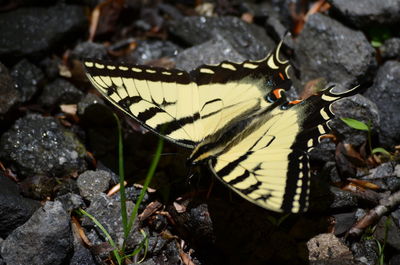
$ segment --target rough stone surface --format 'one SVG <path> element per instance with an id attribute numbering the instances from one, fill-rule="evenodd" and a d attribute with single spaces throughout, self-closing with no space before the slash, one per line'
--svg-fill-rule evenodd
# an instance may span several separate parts
<path id="1" fill-rule="evenodd" d="M 95 171 L 89 170 L 84 172 L 78 177 L 77 182 L 78 187 L 80 191 L 81 196 L 90 201 L 91 200 L 100 193 L 105 192 L 109 188 L 111 177 L 110 173 L 106 171 L 102 170 Z"/>
<path id="2" fill-rule="evenodd" d="M 376 104 L 372 101 L 365 97 L 359 94 L 353 96 L 339 101 L 333 104 L 332 109 L 336 116 L 333 120 L 329 123 L 331 127 L 341 135 L 344 136 L 344 141 L 353 145 L 354 146 L 359 146 L 367 141 L 367 133 L 364 131 L 357 130 L 350 127 L 343 122 L 340 118 L 350 118 L 358 120 L 368 124 L 369 120 L 372 124 L 372 128 L 376 130 L 379 127 L 381 115 Z"/>
<path id="3" fill-rule="evenodd" d="M 104 104 L 104 100 L 98 96 L 94 94 L 89 93 L 84 96 L 78 104 L 78 113 L 79 115 L 83 115 L 85 111 L 85 109 L 91 105 L 96 104 Z"/>
<path id="4" fill-rule="evenodd" d="M 321 262 L 326 261 L 332 262 L 331 264 L 354 264 L 350 262 L 352 262 L 353 258 L 352 254 L 346 245 L 345 245 L 333 234 L 328 233 L 326 234 L 321 234 L 311 239 L 307 242 L 307 246 L 309 253 L 310 264 L 329 264 Z M 347 260 L 347 263 L 344 263 L 343 260 Z"/>
<path id="5" fill-rule="evenodd" d="M 176 35 L 184 41 L 193 45 L 197 45 L 208 41 L 217 35 L 224 36 L 240 54 L 246 55 L 246 58 L 254 60 L 261 59 L 266 56 L 268 51 L 267 47 L 273 48 L 276 44 L 268 37 L 263 29 L 253 24 L 249 24 L 235 17 L 197 17 L 193 16 L 191 17 L 185 17 L 181 20 L 172 22 L 170 26 L 170 30 L 172 34 Z"/>
<path id="6" fill-rule="evenodd" d="M 398 115 L 400 112 L 400 106 L 399 102 L 400 94 L 400 62 L 396 61 L 387 61 L 384 65 L 380 67 L 372 85 L 366 92 L 365 95 L 367 97 L 377 105 L 381 116 L 379 137 L 380 141 L 384 146 L 391 147 L 400 143 L 400 120 Z"/>
<path id="7" fill-rule="evenodd" d="M 8 70 L 1 62 L 0 64 L 0 114 L 4 114 L 13 106 L 18 102 L 20 101 L 20 95 L 19 91 L 15 88 L 15 84 L 11 76 L 8 71 Z"/>
<path id="8" fill-rule="evenodd" d="M 94 265 L 99 264 L 95 262 L 93 257 L 89 249 L 88 249 L 83 246 L 78 242 L 79 243 L 74 243 L 74 253 L 70 261 L 69 265 Z"/>
<path id="9" fill-rule="evenodd" d="M 175 57 L 182 49 L 173 43 L 168 41 L 146 40 L 148 41 L 138 41 L 138 45 L 136 49 L 131 53 L 124 57 L 128 60 L 132 61 L 138 64 L 144 64 L 150 61 L 162 58 L 162 57 L 166 57 L 170 59 Z"/>
<path id="10" fill-rule="evenodd" d="M 90 207 L 85 210 L 97 219 L 105 228 L 109 233 L 118 246 L 122 246 L 124 233 L 123 230 L 121 214 L 120 202 L 113 198 L 108 197 L 104 194 L 99 194 L 91 200 Z M 142 241 L 143 237 L 139 231 L 137 222 L 135 222 L 130 235 L 127 242 L 127 247 L 131 247 L 133 248 L 139 244 Z M 89 229 L 93 228 L 94 224 L 88 217 L 85 217 L 82 222 L 82 225 Z M 127 201 L 128 216 L 130 215 L 134 206 L 131 201 Z M 95 227 L 97 233 L 104 237 L 103 232 L 97 227 Z"/>
<path id="11" fill-rule="evenodd" d="M 367 240 L 362 240 L 359 242 L 355 242 L 351 247 L 352 252 L 354 256 L 355 261 L 357 261 L 362 264 L 374 265 L 378 265 L 379 258 L 378 253 L 378 247 L 375 239 L 371 239 Z"/>
<path id="12" fill-rule="evenodd" d="M 0 173 L 0 237 L 4 238 L 16 228 L 24 223 L 29 219 L 36 209 L 40 207 L 40 203 L 36 201 L 21 196 L 18 190 L 17 184 L 14 183 L 4 175 Z"/>
<path id="13" fill-rule="evenodd" d="M 107 59 L 107 50 L 105 46 L 103 44 L 86 41 L 88 42 L 83 42 L 78 44 L 71 53 L 71 58 L 75 58 L 79 60 L 83 58 L 103 59 Z"/>
<path id="14" fill-rule="evenodd" d="M 340 190 L 339 188 L 331 187 L 330 190 L 333 195 L 334 200 L 331 204 L 330 208 L 335 209 L 345 209 L 355 207 L 358 205 L 358 199 L 351 192 Z"/>
<path id="15" fill-rule="evenodd" d="M 59 78 L 44 87 L 43 91 L 39 99 L 39 103 L 46 107 L 54 106 L 60 104 L 75 104 L 79 102 L 83 96 L 83 92 L 77 89 L 74 85 L 67 81 L 63 79 Z"/>
<path id="16" fill-rule="evenodd" d="M 386 59 L 400 59 L 400 38 L 391 38 L 387 40 L 384 43 L 380 48 L 382 58 Z"/>
<path id="17" fill-rule="evenodd" d="M 386 216 L 383 216 L 379 221 L 373 234 L 375 238 L 383 242 L 385 241 L 385 231 L 387 231 L 387 233 L 386 244 L 390 246 L 398 251 L 400 251 L 400 228 L 391 220 L 388 221 Z"/>
<path id="18" fill-rule="evenodd" d="M 68 193 L 57 197 L 56 196 L 55 201 L 57 201 L 61 202 L 64 209 L 69 213 L 80 208 L 85 207 L 85 204 L 82 198 L 82 197 L 77 194 L 72 193 Z"/>
<path id="19" fill-rule="evenodd" d="M 328 1 L 332 6 L 331 11 L 335 14 L 339 15 L 342 19 L 347 21 L 353 25 L 357 27 L 362 28 L 379 24 L 394 24 L 400 22 L 400 18 L 398 14 L 400 13 L 400 2 L 396 0 L 378 0 L 380 1 L 372 0 L 353 1 L 343 0 L 330 0 Z"/>
<path id="20" fill-rule="evenodd" d="M 70 217 L 63 208 L 61 202 L 51 202 L 49 201 L 41 208 L 37 210 L 27 222 L 12 232 L 5 240 L 1 248 L 1 255 L 8 265 L 32 264 L 33 265 L 52 265 L 63 264 L 72 248 L 72 240 L 70 226 Z"/>
<path id="21" fill-rule="evenodd" d="M 39 88 L 40 83 L 44 80 L 44 75 L 42 71 L 36 66 L 25 59 L 23 59 L 16 64 L 11 70 L 11 74 L 16 84 L 16 89 L 20 92 L 21 98 L 19 99 L 23 102 L 30 100 L 37 92 Z"/>
<path id="22" fill-rule="evenodd" d="M 27 176 L 37 174 L 43 174 L 51 176 L 63 176 L 76 171 L 83 171 L 86 167 L 86 163 L 84 160 L 85 150 L 73 134 L 62 128 L 56 119 L 51 117 L 43 117 L 37 114 L 30 114 L 16 121 L 12 128 L 2 135 L 0 139 L 0 157 L 6 161 L 11 163 L 21 175 Z"/>
<path id="23" fill-rule="evenodd" d="M 29 7 L 16 9 L 12 11 L 0 14 L 0 32 L 2 32 L 2 38 L 0 38 L 0 58 L 15 59 L 25 56 L 36 58 L 40 56 L 61 44 L 69 41 L 71 36 L 78 31 L 86 30 L 86 26 L 87 20 L 82 8 L 78 6 L 67 5 L 63 4 L 59 4 L 51 7 Z"/>
<path id="24" fill-rule="evenodd" d="M 216 35 L 213 39 L 204 43 L 197 45 L 185 50 L 178 54 L 177 58 L 176 67 L 179 69 L 183 69 L 187 71 L 192 70 L 199 66 L 203 64 L 217 64 L 225 60 L 239 63 L 245 61 L 246 59 L 245 55 L 239 53 L 233 46 L 229 41 L 222 36 Z M 207 53 L 204 52 L 206 49 Z"/>
<path id="25" fill-rule="evenodd" d="M 318 13 L 310 16 L 304 28 L 296 41 L 295 52 L 296 65 L 298 66 L 303 84 L 314 79 L 322 77 L 326 78 L 328 82 L 333 82 L 339 84 L 347 90 L 356 84 L 359 84 L 358 79 L 362 80 L 371 76 L 372 70 L 376 67 L 375 52 L 362 32 L 349 29 L 338 22 L 324 15 Z"/>

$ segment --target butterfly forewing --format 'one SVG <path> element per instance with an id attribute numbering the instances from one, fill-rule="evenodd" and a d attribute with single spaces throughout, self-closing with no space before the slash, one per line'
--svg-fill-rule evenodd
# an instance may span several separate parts
<path id="1" fill-rule="evenodd" d="M 266 95 L 278 85 L 282 88 L 289 89 L 290 81 L 286 73 L 289 67 L 288 63 L 279 59 L 279 45 L 272 53 L 263 60 L 255 62 L 247 61 L 240 64 L 228 62 L 223 62 L 218 65 L 204 65 L 189 73 L 183 71 L 130 65 L 106 63 L 98 60 L 86 59 L 84 64 L 88 78 L 92 83 L 108 100 L 149 129 L 171 141 L 183 146 L 192 148 L 208 136 L 213 134 L 237 118 L 251 113 L 269 104 L 265 99 Z M 161 135 L 161 128 L 164 128 Z"/>

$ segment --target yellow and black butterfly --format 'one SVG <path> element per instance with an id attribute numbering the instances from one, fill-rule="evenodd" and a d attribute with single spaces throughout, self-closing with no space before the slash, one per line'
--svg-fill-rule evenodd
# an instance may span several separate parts
<path id="1" fill-rule="evenodd" d="M 102 61 L 89 59 L 84 61 L 87 75 L 92 84 L 112 103 L 150 130 L 179 145 L 190 148 L 192 152 L 188 160 L 192 164 L 207 163 L 217 178 L 244 198 L 266 209 L 281 212 L 302 212 L 307 210 L 309 194 L 310 176 L 307 152 L 319 142 L 321 136 L 330 131 L 327 122 L 334 116 L 330 108 L 332 103 L 344 97 L 355 94 L 355 89 L 339 94 L 333 93 L 331 88 L 305 99 L 288 102 L 284 94 L 291 86 L 289 74 L 289 62 L 280 58 L 281 43 L 265 59 L 258 61 L 246 61 L 240 64 L 224 61 L 217 65 L 203 65 L 189 73 L 184 71 L 133 65 L 107 63 Z"/>

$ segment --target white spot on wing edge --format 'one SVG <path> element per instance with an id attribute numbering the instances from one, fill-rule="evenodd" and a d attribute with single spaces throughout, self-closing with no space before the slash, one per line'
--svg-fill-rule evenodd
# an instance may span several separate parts
<path id="1" fill-rule="evenodd" d="M 148 73 L 152 73 L 152 74 L 156 73 L 156 70 L 150 69 L 146 69 L 147 74 Z"/>
<path id="2" fill-rule="evenodd" d="M 236 67 L 234 65 L 226 63 L 222 63 L 221 66 L 223 68 L 228 69 L 234 71 L 236 70 Z"/>
<path id="3" fill-rule="evenodd" d="M 278 45 L 276 49 L 275 57 L 277 61 L 281 64 L 285 64 L 288 63 L 288 60 L 280 60 L 279 56 L 282 44 L 283 44 L 283 40 L 281 40 Z"/>
<path id="4" fill-rule="evenodd" d="M 134 67 L 130 68 L 133 70 L 131 71 L 138 72 L 142 72 L 142 69 Z"/>
<path id="5" fill-rule="evenodd" d="M 243 67 L 251 69 L 254 69 L 258 67 L 258 65 L 256 64 L 249 63 L 245 63 L 244 62 Z"/>
<path id="6" fill-rule="evenodd" d="M 84 64 L 86 67 L 93 67 L 94 65 L 94 63 L 92 62 L 85 61 Z"/>
<path id="7" fill-rule="evenodd" d="M 323 94 L 321 98 L 326 101 L 333 101 L 337 99 L 339 97 L 335 97 L 329 96 L 325 94 Z"/>
<path id="8" fill-rule="evenodd" d="M 324 109 L 322 108 L 320 111 L 320 113 L 323 119 L 327 120 L 331 119 L 330 118 Z"/>
<path id="9" fill-rule="evenodd" d="M 201 73 L 214 74 L 214 71 L 210 69 L 206 68 L 200 68 L 200 71 Z"/>
<path id="10" fill-rule="evenodd" d="M 267 62 L 267 64 L 270 68 L 275 69 L 279 69 L 279 67 L 275 64 L 273 56 L 270 56 Z"/>
<path id="11" fill-rule="evenodd" d="M 320 134 L 326 134 L 326 132 L 323 126 L 321 124 L 317 126 L 318 130 Z"/>
<path id="12" fill-rule="evenodd" d="M 95 67 L 101 69 L 105 68 L 104 64 L 96 63 L 95 62 Z"/>

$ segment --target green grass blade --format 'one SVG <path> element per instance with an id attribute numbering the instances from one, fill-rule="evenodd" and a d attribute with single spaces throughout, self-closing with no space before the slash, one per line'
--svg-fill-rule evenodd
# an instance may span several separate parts
<path id="1" fill-rule="evenodd" d="M 148 172 L 140 194 L 136 202 L 132 213 L 130 216 L 129 221 L 127 226 L 128 228 L 128 235 L 132 228 L 132 227 L 137 215 L 139 207 L 144 197 L 148 187 L 153 177 L 159 161 L 163 147 L 164 142 L 162 137 L 161 139 L 161 136 L 158 141 L 156 152 L 154 156 Z M 124 244 L 123 250 L 125 249 L 125 245 Z M 125 241 L 126 243 L 127 238 L 126 236 Z"/>
<path id="2" fill-rule="evenodd" d="M 102 224 L 93 216 L 84 210 L 83 209 L 79 209 L 79 212 L 84 215 L 91 219 L 96 226 L 98 226 L 105 236 L 110 245 L 113 247 L 113 253 L 115 257 L 117 260 L 118 264 L 122 264 L 122 258 L 119 253 L 118 250 L 117 246 L 108 232 Z"/>
<path id="3" fill-rule="evenodd" d="M 359 130 L 366 131 L 370 131 L 370 127 L 366 124 L 365 123 L 354 119 L 348 118 L 341 118 L 342 121 L 347 125 L 352 128 Z"/>
<path id="4" fill-rule="evenodd" d="M 372 151 L 373 154 L 377 153 L 381 153 L 390 157 L 391 156 L 390 152 L 389 152 L 385 149 L 381 147 L 376 147 L 378 148 L 374 148 Z"/>
<path id="5" fill-rule="evenodd" d="M 125 184 L 124 186 L 125 181 L 124 168 L 123 146 L 122 130 L 120 121 L 117 115 L 114 112 L 114 116 L 117 123 L 118 137 L 118 154 L 119 174 L 120 196 L 121 215 L 123 228 L 124 232 L 124 238 L 127 238 L 129 233 L 128 224 L 127 210 L 126 205 L 126 201 Z"/>

